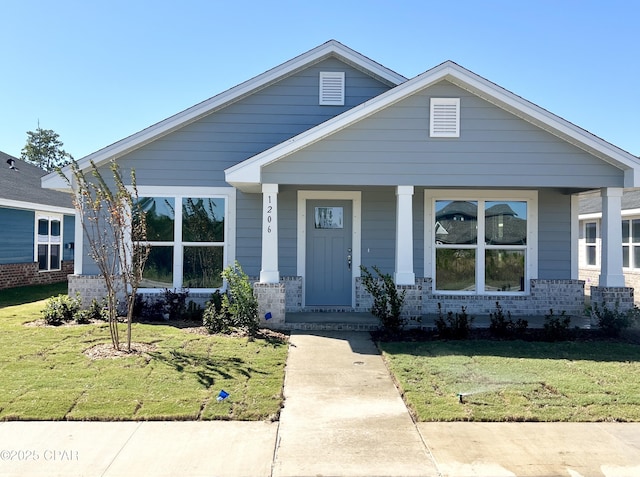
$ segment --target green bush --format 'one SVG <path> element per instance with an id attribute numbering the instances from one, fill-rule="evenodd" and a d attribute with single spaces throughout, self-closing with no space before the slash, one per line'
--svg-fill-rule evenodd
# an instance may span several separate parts
<path id="1" fill-rule="evenodd" d="M 496 311 L 490 314 L 490 328 L 491 333 L 498 337 L 504 338 L 511 337 L 524 333 L 528 326 L 528 321 L 524 319 L 520 318 L 514 322 L 509 311 L 507 311 L 506 317 L 500 303 L 496 301 Z"/>
<path id="2" fill-rule="evenodd" d="M 454 313 L 450 311 L 445 316 L 440 303 L 438 303 L 438 316 L 435 321 L 437 330 L 440 337 L 448 339 L 465 339 L 469 336 L 474 317 L 467 314 L 466 307 L 462 306 L 460 313 Z"/>
<path id="3" fill-rule="evenodd" d="M 42 311 L 43 317 L 47 324 L 57 326 L 73 320 L 81 309 L 81 301 L 79 297 L 74 298 L 67 295 L 62 294 L 51 298 L 46 302 L 45 307 Z"/>
<path id="4" fill-rule="evenodd" d="M 559 341 L 566 340 L 571 338 L 571 333 L 570 324 L 571 320 L 569 316 L 566 316 L 566 312 L 563 310 L 559 316 L 554 314 L 553 309 L 550 309 L 548 314 L 545 315 L 544 328 L 544 334 L 547 340 L 552 341 Z"/>
<path id="5" fill-rule="evenodd" d="M 377 273 L 377 278 L 365 267 L 361 265 L 361 278 L 362 284 L 368 293 L 372 294 L 373 302 L 371 313 L 379 319 L 384 330 L 391 333 L 396 333 L 402 330 L 405 324 L 401 316 L 405 298 L 406 290 L 399 293 L 396 285 L 392 278 L 389 274 L 382 274 L 378 267 L 374 266 L 371 268 Z"/>
<path id="6" fill-rule="evenodd" d="M 203 324 L 211 334 L 223 333 L 224 334 L 229 333 L 233 330 L 234 324 L 233 319 L 228 309 L 228 299 L 225 301 L 226 294 L 221 293 L 218 289 L 213 294 L 210 301 L 206 304 L 203 315 Z"/>
<path id="7" fill-rule="evenodd" d="M 259 329 L 258 304 L 248 277 L 243 271 L 237 260 L 234 266 L 229 266 L 223 270 L 222 277 L 227 283 L 227 293 L 214 293 L 211 300 L 207 305 L 203 314 L 203 322 L 211 333 L 228 333 L 236 328 L 244 329 L 251 337 L 255 337 Z"/>
<path id="8" fill-rule="evenodd" d="M 605 335 L 612 337 L 617 337 L 625 329 L 629 327 L 638 320 L 638 316 L 640 312 L 637 306 L 625 312 L 619 311 L 619 304 L 617 301 L 613 310 L 608 308 L 606 304 L 603 304 L 601 309 L 595 302 L 591 310 L 597 321 L 599 327 Z"/>
<path id="9" fill-rule="evenodd" d="M 164 289 L 164 307 L 165 313 L 168 317 L 169 320 L 176 320 L 183 319 L 186 313 L 187 309 L 186 301 L 189 295 L 189 290 L 183 289 L 174 291 L 169 289 Z"/>

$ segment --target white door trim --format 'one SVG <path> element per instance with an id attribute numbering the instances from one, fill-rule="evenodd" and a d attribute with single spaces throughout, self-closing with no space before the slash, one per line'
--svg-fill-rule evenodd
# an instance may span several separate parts
<path id="1" fill-rule="evenodd" d="M 360 276 L 361 252 L 361 191 L 315 191 L 299 190 L 297 200 L 297 275 L 301 277 L 304 285 L 306 273 L 306 200 L 352 200 L 352 307 L 355 307 L 355 278 Z M 302 291 L 302 307 L 306 306 L 305 287 L 303 284 Z"/>

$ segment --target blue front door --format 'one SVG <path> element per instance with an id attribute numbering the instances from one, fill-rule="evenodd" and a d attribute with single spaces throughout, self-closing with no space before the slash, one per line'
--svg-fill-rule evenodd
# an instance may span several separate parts
<path id="1" fill-rule="evenodd" d="M 351 261 L 352 253 L 352 203 L 348 200 L 307 200 L 306 209 L 306 302 L 306 306 L 352 306 L 352 265 Z"/>

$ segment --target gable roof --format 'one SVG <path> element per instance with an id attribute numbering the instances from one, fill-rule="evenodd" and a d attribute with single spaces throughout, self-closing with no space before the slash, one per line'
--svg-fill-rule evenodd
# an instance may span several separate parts
<path id="1" fill-rule="evenodd" d="M 624 171 L 625 187 L 634 187 L 640 185 L 640 159 L 579 127 L 466 69 L 451 61 L 447 61 L 342 114 L 298 135 L 290 140 L 269 149 L 225 170 L 227 182 L 243 191 L 255 191 L 259 190 L 262 167 L 279 160 L 378 112 L 406 98 L 415 93 L 441 81 L 448 81 L 568 142 L 577 147 Z"/>
<path id="2" fill-rule="evenodd" d="M 73 214 L 72 199 L 70 194 L 41 188 L 41 178 L 47 173 L 43 169 L 0 151 L 0 206 L 15 208 Z M 10 169 L 8 162 L 9 158 L 14 160 L 16 169 Z"/>
<path id="3" fill-rule="evenodd" d="M 80 159 L 78 164 L 82 170 L 88 168 L 92 160 L 98 166 L 112 159 L 116 159 L 157 139 L 200 119 L 307 67 L 331 57 L 335 57 L 391 86 L 395 86 L 407 80 L 407 78 L 385 67 L 335 40 L 331 40 L 230 89 L 166 119 L 124 139 Z M 58 189 L 67 189 L 67 184 L 56 174 L 50 174 L 42 180 L 43 187 Z M 69 174 L 69 168 L 63 168 L 64 173 Z"/>

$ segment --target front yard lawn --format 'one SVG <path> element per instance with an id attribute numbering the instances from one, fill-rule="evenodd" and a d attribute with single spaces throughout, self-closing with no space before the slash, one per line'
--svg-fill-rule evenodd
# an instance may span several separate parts
<path id="1" fill-rule="evenodd" d="M 165 324 L 133 324 L 133 341 L 150 346 L 147 352 L 122 357 L 95 359 L 84 353 L 101 344 L 110 343 L 107 324 L 70 325 L 57 327 L 24 325 L 39 319 L 46 300 L 18 304 L 3 291 L 0 302 L 0 420 L 205 420 L 216 419 L 249 420 L 277 419 L 281 407 L 287 344 L 281 337 L 273 336 L 249 341 L 246 337 L 214 336 L 195 332 L 196 328 L 180 328 Z M 220 403 L 216 399 L 223 388 L 230 396 Z"/>
<path id="2" fill-rule="evenodd" d="M 394 374 L 406 402 L 418 421 L 640 421 L 640 346 L 636 344 L 608 341 L 542 342 L 475 340 L 459 341 L 389 342 L 378 343 L 392 373 Z"/>

